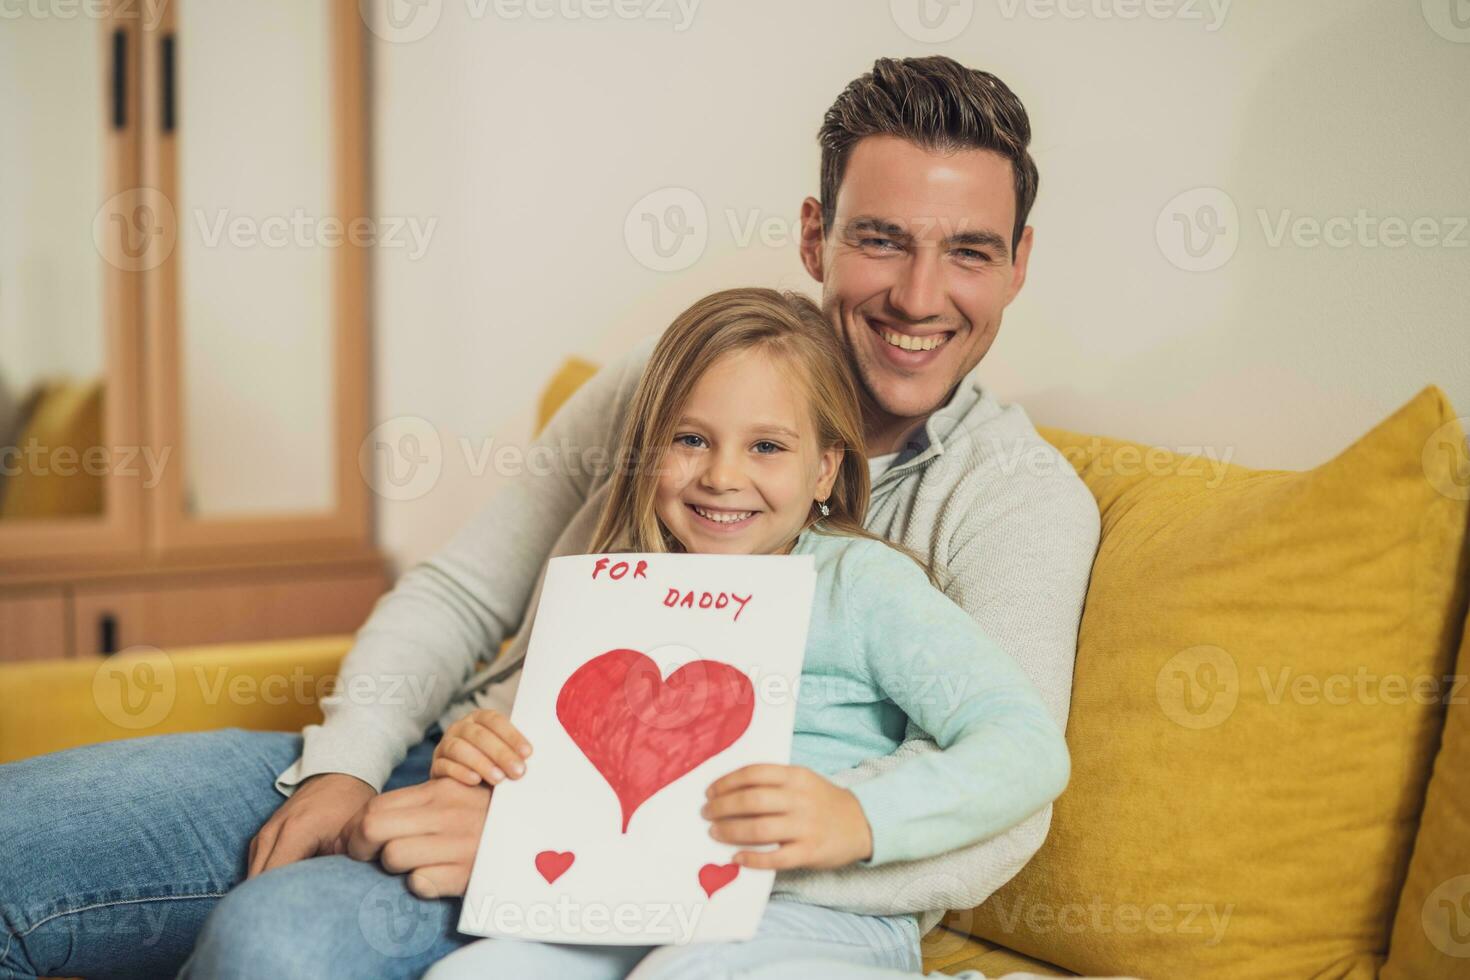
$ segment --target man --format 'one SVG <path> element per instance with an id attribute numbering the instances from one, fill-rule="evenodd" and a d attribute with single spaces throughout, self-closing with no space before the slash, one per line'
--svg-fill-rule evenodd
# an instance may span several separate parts
<path id="1" fill-rule="evenodd" d="M 517 477 L 434 557 L 405 572 L 359 632 L 323 724 L 292 734 L 232 732 L 139 739 L 0 766 L 0 892 L 7 938 L 0 944 L 0 976 L 68 973 L 163 976 L 195 947 L 184 974 L 203 976 L 414 976 L 470 938 L 454 930 L 462 893 L 493 791 L 425 777 L 435 741 L 447 724 L 479 705 L 509 711 L 527 638 L 520 627 L 534 603 L 545 558 L 584 549 L 606 484 L 608 454 L 652 343 L 650 339 L 576 392 L 540 439 L 558 454 L 552 473 Z M 800 253 L 862 386 L 874 489 L 867 527 L 932 559 L 947 593 L 1026 671 L 1065 730 L 1079 617 L 1100 529 L 1095 502 L 1065 460 L 1040 438 L 1020 408 L 1000 406 L 972 373 L 996 337 L 1004 311 L 1023 286 L 1034 233 L 1025 223 L 1038 188 L 1026 110 L 999 79 L 936 57 L 879 61 L 840 95 L 822 124 L 820 197 L 802 202 Z M 996 837 L 933 859 L 845 869 L 778 872 L 776 889 L 800 900 L 872 914 L 919 911 L 926 931 L 946 908 L 972 907 L 1013 876 L 1039 848 L 1049 826 L 1050 806 Z M 898 752 L 830 778 L 843 787 L 938 748 L 914 728 Z M 149 942 L 123 942 L 104 927 L 126 902 L 157 925 Z M 505 656 L 476 675 L 475 666 L 520 630 Z"/>

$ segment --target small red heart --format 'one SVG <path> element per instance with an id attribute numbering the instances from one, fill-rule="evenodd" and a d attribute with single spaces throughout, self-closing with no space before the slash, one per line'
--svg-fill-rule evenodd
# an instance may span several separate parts
<path id="1" fill-rule="evenodd" d="M 548 883 L 554 883 L 572 864 L 575 859 L 574 852 L 559 852 L 551 850 L 539 852 L 535 859 L 535 866 Z"/>
<path id="2" fill-rule="evenodd" d="M 711 897 L 717 891 L 721 889 L 734 880 L 739 871 L 739 865 L 731 863 L 722 865 L 706 864 L 701 867 L 698 876 L 701 887 L 706 891 L 707 897 Z"/>

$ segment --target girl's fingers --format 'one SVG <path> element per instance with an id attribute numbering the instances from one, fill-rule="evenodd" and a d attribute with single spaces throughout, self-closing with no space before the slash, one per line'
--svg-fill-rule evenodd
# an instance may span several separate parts
<path id="1" fill-rule="evenodd" d="M 720 842 L 735 844 L 778 844 L 790 842 L 798 838 L 796 821 L 786 816 L 767 815 L 747 818 L 730 818 L 718 821 L 711 826 L 710 836 Z"/>
<path id="2" fill-rule="evenodd" d="M 476 786 L 482 782 L 482 777 L 477 773 L 462 764 L 441 756 L 435 759 L 431 767 L 430 776 L 452 778 L 468 786 Z"/>
<path id="3" fill-rule="evenodd" d="M 805 867 L 805 852 L 801 845 L 794 843 L 783 845 L 773 850 L 761 851 L 742 850 L 735 853 L 732 858 L 733 862 L 747 868 L 781 870 Z"/>
<path id="4" fill-rule="evenodd" d="M 505 715 L 499 712 L 495 712 L 488 720 L 487 725 L 491 731 L 500 736 L 511 749 L 522 758 L 528 758 L 531 753 L 531 745 Z"/>
<path id="5" fill-rule="evenodd" d="M 441 741 L 437 751 L 440 758 L 458 763 L 482 776 L 487 783 L 495 784 L 505 778 L 505 774 L 492 758 L 477 745 L 464 738 L 456 738 L 450 741 Z"/>
<path id="6" fill-rule="evenodd" d="M 499 733 L 482 726 L 476 726 L 466 732 L 466 738 L 483 753 L 500 769 L 515 779 L 525 772 L 525 764 L 522 757 L 506 741 Z"/>
<path id="7" fill-rule="evenodd" d="M 723 793 L 710 799 L 701 810 L 701 815 L 710 820 L 733 817 L 783 813 L 791 809 L 791 797 L 782 789 L 765 786 L 739 789 Z"/>
<path id="8" fill-rule="evenodd" d="M 706 792 L 707 797 L 712 797 L 732 790 L 754 785 L 768 785 L 775 786 L 784 785 L 789 779 L 793 767 L 774 764 L 752 764 L 736 770 L 717 780 L 709 786 Z"/>

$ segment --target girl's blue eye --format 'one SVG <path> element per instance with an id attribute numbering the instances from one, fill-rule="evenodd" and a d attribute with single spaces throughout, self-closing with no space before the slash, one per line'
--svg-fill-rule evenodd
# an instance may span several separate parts
<path id="1" fill-rule="evenodd" d="M 689 448 L 698 448 L 698 446 L 692 446 L 683 440 L 696 440 L 702 442 L 702 437 L 695 434 L 687 434 L 676 435 L 675 440 L 676 444 L 685 446 Z"/>
<path id="2" fill-rule="evenodd" d="M 762 441 L 755 444 L 757 450 L 763 454 L 769 454 L 781 451 L 782 447 L 770 441 Z M 759 450 L 759 448 L 763 446 L 767 446 L 772 447 L 771 453 L 766 453 Z"/>

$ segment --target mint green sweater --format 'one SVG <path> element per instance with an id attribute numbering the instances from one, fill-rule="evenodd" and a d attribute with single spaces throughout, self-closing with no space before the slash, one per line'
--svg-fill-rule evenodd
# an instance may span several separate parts
<path id="1" fill-rule="evenodd" d="M 822 531 L 820 524 L 802 534 L 790 553 L 815 557 L 816 587 L 799 690 L 791 762 L 829 775 L 892 752 L 902 743 L 910 720 L 932 736 L 942 751 L 919 757 L 851 787 L 872 827 L 873 853 L 863 866 L 933 856 L 976 842 L 1022 820 L 1060 794 L 1069 777 L 1069 758 L 1065 742 L 1034 684 L 961 608 L 930 584 L 917 563 L 885 543 Z"/>

